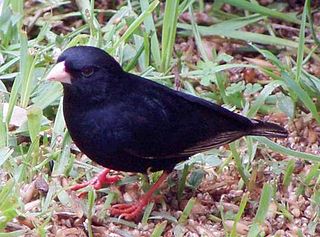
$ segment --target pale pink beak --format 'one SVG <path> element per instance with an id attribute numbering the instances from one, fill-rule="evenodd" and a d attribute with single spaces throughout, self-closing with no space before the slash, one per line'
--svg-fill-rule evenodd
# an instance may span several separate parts
<path id="1" fill-rule="evenodd" d="M 58 63 L 51 69 L 51 70 L 48 74 L 46 78 L 47 80 L 54 81 L 60 81 L 58 82 L 64 83 L 71 84 L 71 76 L 67 71 L 66 73 L 65 66 L 65 62 L 63 61 Z"/>

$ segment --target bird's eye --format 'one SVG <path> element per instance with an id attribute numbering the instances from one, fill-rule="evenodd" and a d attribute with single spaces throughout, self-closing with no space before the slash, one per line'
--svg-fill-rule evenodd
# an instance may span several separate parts
<path id="1" fill-rule="evenodd" d="M 92 67 L 87 67 L 85 68 L 84 68 L 81 70 L 81 74 L 86 77 L 87 77 L 91 76 L 94 72 L 94 68 Z"/>

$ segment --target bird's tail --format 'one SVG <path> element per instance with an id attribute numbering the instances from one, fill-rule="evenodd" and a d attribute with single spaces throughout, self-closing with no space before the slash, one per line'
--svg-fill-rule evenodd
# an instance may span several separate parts
<path id="1" fill-rule="evenodd" d="M 249 130 L 249 135 L 256 136 L 262 136 L 278 138 L 285 138 L 289 135 L 288 134 L 287 130 L 280 126 L 274 123 L 259 121 L 261 120 L 252 120 L 253 126 L 253 128 Z"/>

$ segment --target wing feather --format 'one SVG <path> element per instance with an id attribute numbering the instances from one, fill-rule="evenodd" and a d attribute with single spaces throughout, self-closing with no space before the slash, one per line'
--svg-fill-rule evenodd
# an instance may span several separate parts
<path id="1" fill-rule="evenodd" d="M 147 159 L 166 159 L 182 157 L 188 157 L 201 152 L 226 144 L 239 138 L 244 135 L 244 128 L 251 124 L 250 120 L 240 115 L 234 113 L 222 107 L 200 98 L 170 89 L 166 87 L 146 79 L 137 78 L 145 83 L 139 83 L 145 90 L 144 96 L 141 99 L 141 95 L 129 96 L 134 99 L 134 109 L 130 109 L 132 117 L 127 119 L 132 122 L 131 126 L 133 133 L 129 138 L 136 139 L 128 141 L 129 146 L 124 149 L 125 152 L 131 155 Z M 137 120 L 138 116 L 143 117 L 143 119 Z M 130 100 L 125 103 L 130 105 Z"/>

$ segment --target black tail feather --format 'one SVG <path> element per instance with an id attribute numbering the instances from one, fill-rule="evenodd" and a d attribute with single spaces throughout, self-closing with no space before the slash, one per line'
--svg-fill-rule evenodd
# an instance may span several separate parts
<path id="1" fill-rule="evenodd" d="M 249 134 L 247 135 L 258 136 L 262 136 L 278 138 L 286 138 L 288 135 L 288 131 L 279 125 L 274 123 L 259 121 L 261 120 L 252 120 L 253 126 L 248 132 Z"/>

